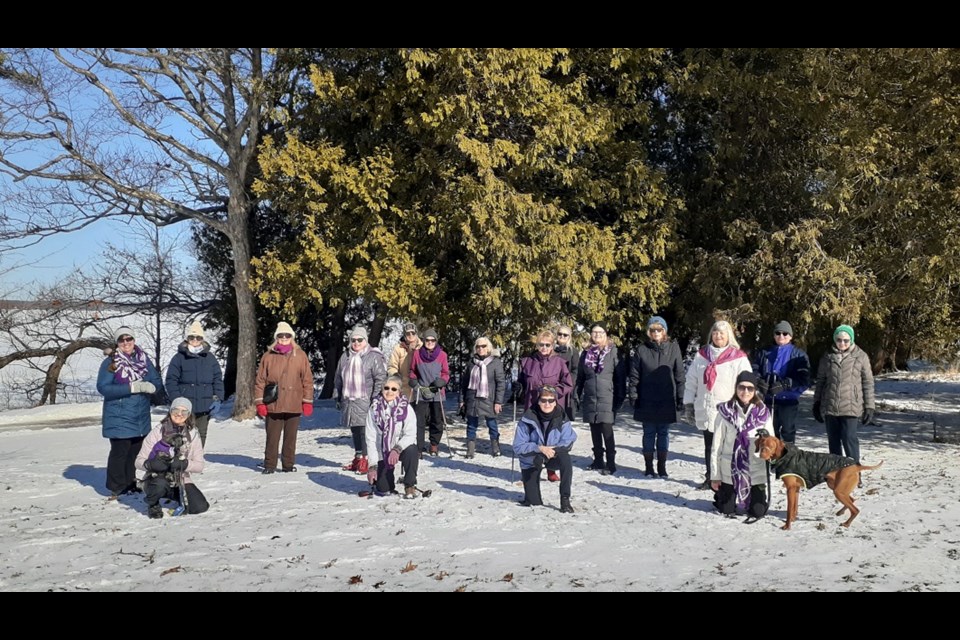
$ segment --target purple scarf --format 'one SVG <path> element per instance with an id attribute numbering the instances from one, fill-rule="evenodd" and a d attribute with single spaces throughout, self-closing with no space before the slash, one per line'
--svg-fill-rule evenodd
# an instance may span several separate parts
<path id="1" fill-rule="evenodd" d="M 118 348 L 114 354 L 114 364 L 115 368 L 114 381 L 117 384 L 126 384 L 144 379 L 147 373 L 147 367 L 148 361 L 145 353 L 139 346 L 135 346 L 132 354 L 128 356 Z"/>
<path id="2" fill-rule="evenodd" d="M 740 422 L 741 414 L 739 403 L 735 398 L 718 406 L 718 411 L 726 421 L 737 429 L 737 435 L 732 454 L 732 468 L 733 484 L 737 498 L 737 506 L 742 509 L 746 509 L 752 483 L 750 471 L 751 433 L 764 426 L 769 417 L 769 411 L 764 404 L 751 404 L 743 423 Z"/>
<path id="3" fill-rule="evenodd" d="M 395 468 L 387 462 L 389 454 L 394 445 L 394 436 L 398 423 L 405 421 L 408 414 L 409 404 L 407 400 L 401 396 L 391 402 L 386 401 L 382 394 L 374 400 L 373 405 L 375 424 L 381 432 L 381 458 L 389 469 Z"/>
<path id="4" fill-rule="evenodd" d="M 273 348 L 277 353 L 285 355 L 291 352 L 293 348 L 292 344 L 287 345 L 275 344 Z"/>
<path id="5" fill-rule="evenodd" d="M 712 390 L 717 377 L 716 367 L 721 364 L 728 362 L 745 355 L 742 351 L 731 346 L 726 347 L 720 354 L 715 361 L 711 361 L 711 353 L 709 345 L 700 348 L 699 354 L 707 360 L 708 364 L 704 371 L 704 383 L 708 391 Z"/>
<path id="6" fill-rule="evenodd" d="M 432 351 L 428 350 L 425 346 L 421 347 L 418 351 L 420 361 L 427 363 L 431 363 L 436 360 L 439 355 L 442 352 L 438 343 L 437 345 Z"/>
<path id="7" fill-rule="evenodd" d="M 178 453 L 183 453 L 185 457 L 188 451 L 187 447 L 189 443 L 188 432 L 184 424 L 185 430 L 181 431 L 169 418 L 164 418 L 161 423 L 161 439 L 155 444 L 147 459 L 151 459 L 162 453 L 162 454 L 171 458 Z M 177 435 L 182 433 L 183 437 L 183 444 L 175 451 L 173 445 Z"/>
<path id="8" fill-rule="evenodd" d="M 591 345 L 586 352 L 585 361 L 585 366 L 592 367 L 596 374 L 602 373 L 604 366 L 604 359 L 611 349 L 609 341 L 602 350 L 596 345 Z"/>

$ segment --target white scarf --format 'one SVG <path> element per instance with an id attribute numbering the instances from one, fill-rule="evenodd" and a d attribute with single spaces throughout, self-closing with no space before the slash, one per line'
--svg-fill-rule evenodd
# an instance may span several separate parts
<path id="1" fill-rule="evenodd" d="M 478 356 L 474 356 L 474 365 L 471 372 L 468 389 L 475 390 L 477 398 L 489 398 L 489 382 L 486 369 L 494 357 L 490 356 L 480 360 Z"/>

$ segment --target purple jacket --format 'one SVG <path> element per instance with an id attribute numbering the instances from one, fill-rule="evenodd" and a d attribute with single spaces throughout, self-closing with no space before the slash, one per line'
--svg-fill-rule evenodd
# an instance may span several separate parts
<path id="1" fill-rule="evenodd" d="M 554 354 L 544 359 L 538 352 L 522 360 L 518 379 L 518 383 L 524 388 L 524 409 L 530 408 L 537 400 L 540 387 L 544 385 L 551 385 L 556 387 L 558 391 L 558 404 L 562 407 L 566 407 L 567 401 L 573 389 L 573 383 L 566 360 L 560 355 Z"/>

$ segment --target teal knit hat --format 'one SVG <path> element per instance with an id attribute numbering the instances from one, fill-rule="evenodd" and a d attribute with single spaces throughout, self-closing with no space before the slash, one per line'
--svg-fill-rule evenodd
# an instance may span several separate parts
<path id="1" fill-rule="evenodd" d="M 850 338 L 851 344 L 855 344 L 855 334 L 853 328 L 848 325 L 839 325 L 835 330 L 833 336 L 835 342 L 837 337 L 840 332 L 844 332 L 848 334 Z"/>

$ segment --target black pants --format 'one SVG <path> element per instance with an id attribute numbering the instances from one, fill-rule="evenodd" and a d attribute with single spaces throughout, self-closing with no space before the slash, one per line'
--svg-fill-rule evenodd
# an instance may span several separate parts
<path id="1" fill-rule="evenodd" d="M 442 417 L 443 406 L 441 402 L 420 401 L 415 406 L 415 412 L 417 419 L 417 445 L 418 449 L 423 450 L 425 446 L 425 432 L 429 426 L 429 432 L 430 444 L 436 446 L 440 444 L 443 433 L 443 415 Z"/>
<path id="2" fill-rule="evenodd" d="M 410 445 L 401 453 L 399 462 L 403 473 L 403 483 L 405 487 L 416 486 L 419 461 L 419 452 L 416 445 Z M 378 473 L 376 487 L 377 491 L 381 493 L 386 493 L 395 490 L 395 475 L 396 467 L 392 468 L 388 468 L 385 460 L 379 460 L 377 468 Z"/>
<path id="3" fill-rule="evenodd" d="M 714 506 L 721 514 L 734 514 L 737 508 L 736 501 L 736 493 L 732 484 L 721 483 L 720 488 L 715 494 Z M 750 491 L 747 507 L 747 513 L 752 516 L 757 517 L 763 517 L 767 511 L 767 506 L 765 487 L 764 485 L 752 485 Z"/>
<path id="4" fill-rule="evenodd" d="M 713 440 L 714 432 L 704 430 L 703 434 L 705 450 L 706 479 L 709 481 L 711 477 L 711 472 L 710 463 Z"/>
<path id="5" fill-rule="evenodd" d="M 159 504 L 160 499 L 168 499 L 180 502 L 179 488 L 172 485 L 164 475 L 155 475 L 146 479 L 143 484 L 145 503 L 149 507 Z M 207 500 L 200 490 L 193 483 L 185 483 L 185 487 L 188 501 L 188 506 L 186 510 L 187 514 L 199 514 L 207 511 L 209 507 Z"/>
<path id="6" fill-rule="evenodd" d="M 365 426 L 351 426 L 350 428 L 356 455 L 357 453 L 365 457 L 367 454 L 367 448 L 365 434 Z"/>
<path id="7" fill-rule="evenodd" d="M 616 451 L 614 431 L 612 423 L 591 423 L 590 427 L 595 459 L 602 460 L 602 454 L 605 449 L 606 457 L 606 466 L 611 472 L 616 470 L 615 463 Z"/>
<path id="8" fill-rule="evenodd" d="M 118 495 L 136 483 L 136 475 L 135 462 L 141 448 L 144 436 L 132 438 L 110 438 L 111 447 L 107 463 L 107 471 L 106 488 L 114 495 Z"/>
<path id="9" fill-rule="evenodd" d="M 206 450 L 206 441 L 208 430 L 208 424 L 210 415 L 208 411 L 204 413 L 194 413 L 195 424 L 201 438 L 202 445 Z"/>
<path id="10" fill-rule="evenodd" d="M 559 471 L 561 479 L 560 484 L 560 498 L 571 498 L 573 466 L 569 451 L 558 449 L 554 458 L 548 460 L 541 454 L 536 454 L 532 468 L 522 469 L 521 473 L 524 489 L 525 501 L 531 505 L 543 505 L 540 487 L 540 475 L 544 466 L 550 471 Z"/>

